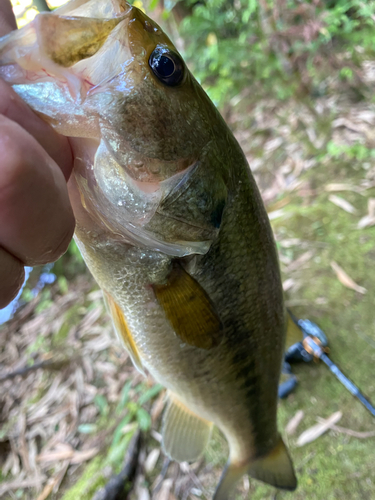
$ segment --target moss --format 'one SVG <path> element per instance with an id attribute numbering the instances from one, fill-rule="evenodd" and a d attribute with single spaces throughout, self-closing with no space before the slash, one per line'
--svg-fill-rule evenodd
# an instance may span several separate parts
<path id="1" fill-rule="evenodd" d="M 104 486 L 108 480 L 103 476 L 103 471 L 105 459 L 101 457 L 97 457 L 87 464 L 79 478 L 74 485 L 66 491 L 60 500 L 90 500 L 97 490 Z"/>

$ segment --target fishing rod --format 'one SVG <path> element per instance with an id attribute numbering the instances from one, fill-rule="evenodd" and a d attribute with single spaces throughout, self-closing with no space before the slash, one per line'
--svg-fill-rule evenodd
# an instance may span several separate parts
<path id="1" fill-rule="evenodd" d="M 352 395 L 356 397 L 375 418 L 375 408 L 364 396 L 359 389 L 338 367 L 327 355 L 328 350 L 328 340 L 325 334 L 316 324 L 309 320 L 298 319 L 289 311 L 292 319 L 301 330 L 303 334 L 303 340 L 293 345 L 286 351 L 284 364 L 283 373 L 290 375 L 289 379 L 279 385 L 279 397 L 284 398 L 293 391 L 297 383 L 297 378 L 292 374 L 290 364 L 291 362 L 302 361 L 309 362 L 314 359 L 323 361 L 330 370 Z"/>

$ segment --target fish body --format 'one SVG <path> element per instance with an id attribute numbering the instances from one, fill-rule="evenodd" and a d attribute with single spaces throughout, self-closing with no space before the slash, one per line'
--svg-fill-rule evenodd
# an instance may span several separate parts
<path id="1" fill-rule="evenodd" d="M 0 40 L 0 76 L 9 81 L 30 106 L 61 133 L 70 138 L 76 164 L 68 187 L 77 222 L 75 237 L 86 263 L 102 290 L 116 330 L 140 372 L 146 370 L 169 391 L 170 400 L 163 421 L 163 443 L 166 454 L 178 460 L 194 460 L 201 454 L 209 438 L 212 425 L 217 425 L 228 440 L 230 452 L 228 465 L 215 495 L 216 500 L 227 499 L 237 479 L 245 473 L 281 488 L 295 489 L 296 481 L 291 462 L 277 429 L 277 392 L 286 333 L 286 318 L 277 255 L 270 225 L 258 190 L 242 151 L 220 115 L 189 71 L 172 43 L 159 27 L 143 13 L 122 0 L 74 0 L 53 13 L 38 15 L 30 25 Z"/>

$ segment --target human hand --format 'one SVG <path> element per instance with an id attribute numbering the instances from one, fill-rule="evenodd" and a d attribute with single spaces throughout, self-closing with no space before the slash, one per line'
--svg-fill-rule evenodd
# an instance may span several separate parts
<path id="1" fill-rule="evenodd" d="M 0 308 L 5 307 L 16 295 L 22 285 L 24 278 L 24 265 L 30 266 L 52 262 L 62 255 L 66 250 L 73 234 L 75 222 L 68 195 L 66 183 L 73 168 L 72 154 L 68 140 L 58 134 L 23 102 L 8 84 L 0 79 L 0 267 Z M 9 0 L 0 0 L 0 37 L 17 27 Z"/>

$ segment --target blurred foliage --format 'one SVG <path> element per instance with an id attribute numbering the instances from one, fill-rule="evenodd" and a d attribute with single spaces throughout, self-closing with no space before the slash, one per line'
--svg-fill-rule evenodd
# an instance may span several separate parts
<path id="1" fill-rule="evenodd" d="M 78 274 L 86 273 L 86 267 L 83 260 L 82 256 L 74 240 L 72 240 L 70 244 L 66 253 L 55 263 L 53 271 L 57 275 L 59 287 L 61 292 L 63 293 L 67 291 L 67 284 L 66 280 L 71 278 Z"/>
<path id="2" fill-rule="evenodd" d="M 361 74 L 361 61 L 374 57 L 373 33 L 375 26 L 375 0 L 260 0 L 130 0 L 135 6 L 144 10 L 163 25 L 174 41 L 181 41 L 178 45 L 197 79 L 202 83 L 215 103 L 221 107 L 244 89 L 251 89 L 251 95 L 255 98 L 266 95 L 271 98 L 286 99 L 292 96 L 317 97 L 327 94 L 333 81 L 351 89 L 356 88 L 356 98 L 361 99 L 367 90 Z M 11 0 L 20 26 L 33 19 L 40 7 L 40 0 Z M 52 9 L 64 4 L 67 0 L 47 0 L 48 7 Z"/>
<path id="3" fill-rule="evenodd" d="M 304 96 L 320 96 L 326 93 L 329 82 L 334 79 L 348 86 L 365 87 L 361 79 L 360 66 L 362 60 L 374 54 L 373 38 L 375 13 L 375 1 L 343 0 L 186 0 L 177 3 L 165 2 L 161 18 L 168 18 L 178 25 L 178 32 L 184 42 L 184 54 L 194 74 L 205 87 L 216 104 L 222 105 L 245 88 L 250 88 L 253 97 L 267 95 L 271 98 L 285 99 L 297 94 Z M 149 9 L 160 8 L 162 0 L 150 0 Z"/>

